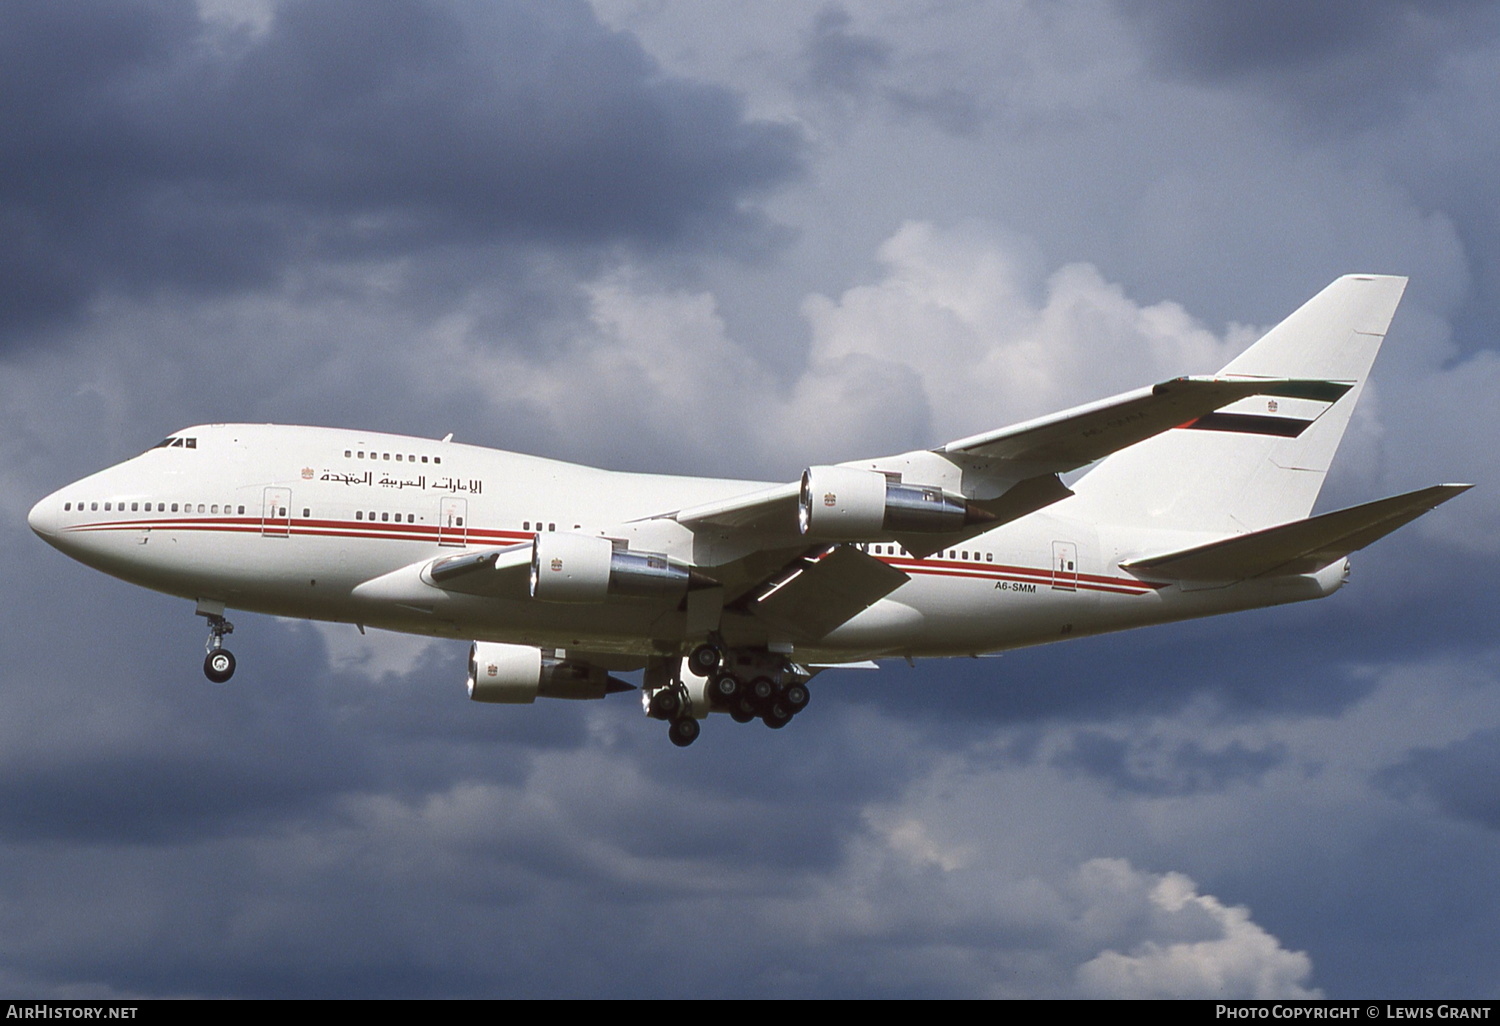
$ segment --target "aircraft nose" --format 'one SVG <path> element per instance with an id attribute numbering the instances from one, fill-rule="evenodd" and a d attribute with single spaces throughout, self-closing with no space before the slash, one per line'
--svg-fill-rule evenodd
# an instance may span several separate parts
<path id="1" fill-rule="evenodd" d="M 50 495 L 34 505 L 28 514 L 27 520 L 30 527 L 36 534 L 44 539 L 50 540 L 56 535 L 58 523 L 58 505 L 54 495 Z"/>

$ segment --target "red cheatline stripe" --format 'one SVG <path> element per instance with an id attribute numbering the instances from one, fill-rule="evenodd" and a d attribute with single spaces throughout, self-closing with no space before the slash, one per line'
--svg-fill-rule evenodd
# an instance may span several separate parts
<path id="1" fill-rule="evenodd" d="M 355 538 L 431 542 L 439 539 L 438 525 L 309 519 L 293 519 L 288 527 L 280 520 L 264 524 L 259 518 L 232 517 L 209 519 L 165 519 L 101 522 L 68 526 L 67 531 L 171 530 L 281 536 Z M 1161 583 L 1087 574 L 1059 576 L 1049 569 L 957 560 L 874 557 L 906 572 L 930 576 L 992 581 L 1001 580 L 1052 586 L 1060 580 L 1082 590 L 1129 594 L 1144 594 L 1167 586 Z M 464 544 L 512 544 L 529 541 L 534 535 L 530 532 L 471 528 L 442 531 L 443 537 L 463 536 Z"/>
<path id="2" fill-rule="evenodd" d="M 1051 587 L 1061 583 L 1064 590 L 1086 590 L 1127 594 L 1145 594 L 1166 586 L 1162 584 L 1120 578 L 1102 579 L 1086 579 L 1082 574 L 1076 582 L 1071 576 L 1056 577 L 1050 571 L 1036 570 L 1019 573 L 979 573 L 938 565 L 928 566 L 907 568 L 908 572 L 928 576 L 988 581 L 1002 580 Z"/>
<path id="3" fill-rule="evenodd" d="M 958 560 L 934 560 L 897 557 L 884 560 L 899 569 L 921 572 L 930 572 L 936 567 L 977 572 L 981 576 L 994 574 L 1007 578 L 1020 577 L 1029 582 L 1052 584 L 1056 576 L 1050 569 Z M 1165 586 L 1135 579 L 1079 573 L 1075 579 L 1081 584 L 1096 584 L 1104 586 L 1155 589 Z M 1074 579 L 1071 574 L 1064 578 L 1070 581 Z"/>
<path id="4" fill-rule="evenodd" d="M 311 520 L 272 521 L 264 523 L 258 518 L 221 518 L 211 519 L 163 519 L 101 522 L 65 527 L 66 531 L 92 532 L 99 531 L 166 530 L 275 535 L 345 537 L 357 538 L 364 537 L 420 541 L 436 540 L 441 532 L 437 525 L 355 521 Z M 441 530 L 442 537 L 463 536 L 468 543 L 487 543 L 510 544 L 531 540 L 532 533 L 471 528 L 455 528 Z"/>

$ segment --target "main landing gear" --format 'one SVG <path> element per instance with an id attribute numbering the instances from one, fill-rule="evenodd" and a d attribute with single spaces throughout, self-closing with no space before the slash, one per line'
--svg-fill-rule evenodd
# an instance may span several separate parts
<path id="1" fill-rule="evenodd" d="M 649 717 L 669 721 L 669 739 L 676 747 L 685 747 L 692 744 L 701 733 L 701 723 L 694 717 L 690 698 L 686 688 L 681 681 L 673 681 L 655 689 L 648 698 L 646 710 Z"/>
<path id="2" fill-rule="evenodd" d="M 696 677 L 706 679 L 703 696 L 712 711 L 727 712 L 738 724 L 758 720 L 778 731 L 806 707 L 811 695 L 807 689 L 808 672 L 783 656 L 758 649 L 725 649 L 708 642 L 687 653 L 687 666 Z M 690 690 L 680 680 L 659 686 L 649 698 L 646 715 L 669 722 L 667 738 L 680 748 L 694 743 L 702 728 L 691 710 Z"/>
<path id="3" fill-rule="evenodd" d="M 208 615 L 209 635 L 206 645 L 207 651 L 203 666 L 205 676 L 212 682 L 218 684 L 226 683 L 233 675 L 236 667 L 236 659 L 230 651 L 222 647 L 222 637 L 233 632 L 233 625 L 221 615 Z"/>

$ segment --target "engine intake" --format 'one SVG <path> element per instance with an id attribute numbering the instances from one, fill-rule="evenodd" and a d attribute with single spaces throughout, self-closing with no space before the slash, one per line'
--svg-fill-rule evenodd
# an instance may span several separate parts
<path id="1" fill-rule="evenodd" d="M 882 473 L 840 466 L 814 466 L 804 470 L 799 497 L 799 527 L 802 534 L 816 538 L 841 541 L 874 541 L 902 533 L 938 533 L 958 531 L 968 526 L 994 519 L 993 515 L 938 487 L 894 483 Z"/>

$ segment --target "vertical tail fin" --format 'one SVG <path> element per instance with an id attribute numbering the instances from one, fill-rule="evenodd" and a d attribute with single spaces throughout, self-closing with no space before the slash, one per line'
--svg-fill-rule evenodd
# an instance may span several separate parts
<path id="1" fill-rule="evenodd" d="M 1080 501 L 1103 522 L 1230 534 L 1256 530 L 1309 516 L 1407 282 L 1403 276 L 1350 275 L 1337 279 L 1221 370 L 1221 377 L 1238 379 L 1271 378 L 1315 379 L 1331 383 L 1327 388 L 1310 388 L 1297 395 L 1256 396 L 1111 455 L 1073 487 Z"/>

